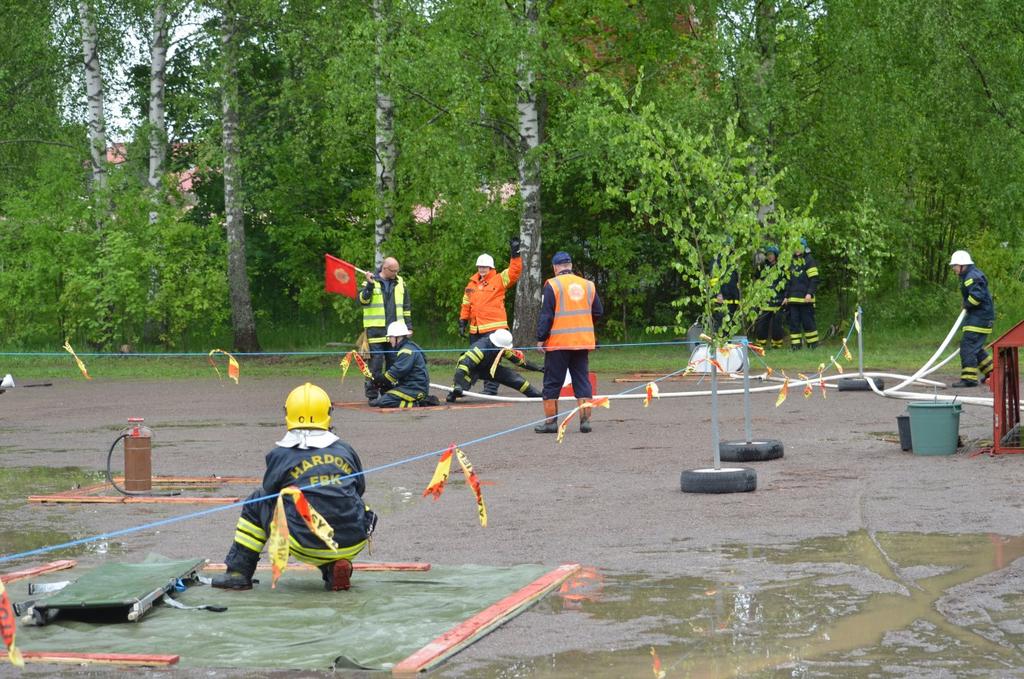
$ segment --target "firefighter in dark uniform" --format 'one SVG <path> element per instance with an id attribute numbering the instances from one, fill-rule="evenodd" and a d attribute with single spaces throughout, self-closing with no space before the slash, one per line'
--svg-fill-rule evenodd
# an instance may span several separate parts
<path id="1" fill-rule="evenodd" d="M 816 261 L 811 255 L 805 238 L 800 238 L 800 247 L 794 254 L 790 271 L 790 276 L 786 286 L 784 304 L 787 308 L 789 324 L 791 348 L 795 350 L 801 349 L 801 340 L 809 349 L 815 349 L 819 339 L 815 319 L 815 295 L 818 284 L 818 266 Z"/>
<path id="2" fill-rule="evenodd" d="M 212 578 L 212 586 L 226 589 L 247 590 L 252 588 L 252 578 L 269 533 L 278 493 L 285 487 L 293 486 L 301 490 L 310 506 L 324 518 L 333 530 L 337 549 L 332 549 L 311 531 L 291 500 L 286 498 L 284 502 L 289 533 L 289 551 L 297 560 L 319 566 L 327 591 L 349 590 L 352 568 L 351 560 L 364 549 L 376 523 L 376 516 L 367 508 L 362 499 L 365 489 L 362 464 L 356 452 L 330 431 L 331 400 L 324 390 L 309 382 L 291 391 L 285 403 L 285 418 L 288 432 L 266 456 L 266 469 L 261 487 L 248 497 L 236 525 L 234 540 L 225 559 L 227 571 Z"/>
<path id="3" fill-rule="evenodd" d="M 531 398 L 541 397 L 541 392 L 534 387 L 518 372 L 501 364 L 500 361 L 506 360 L 520 367 L 537 372 L 544 372 L 542 368 L 527 361 L 522 353 L 513 349 L 513 337 L 508 329 L 498 329 L 474 342 L 468 351 L 462 354 L 459 360 L 453 382 L 453 388 L 445 400 L 454 403 L 477 379 L 494 381 L 499 384 L 516 390 Z M 495 375 L 490 377 L 493 366 Z"/>
<path id="4" fill-rule="evenodd" d="M 395 321 L 388 326 L 387 335 L 393 354 L 391 365 L 381 374 L 375 374 L 373 382 L 383 391 L 378 398 L 369 403 L 373 406 L 387 408 L 407 408 L 418 406 L 439 405 L 437 398 L 429 394 L 429 376 L 425 356 L 421 348 L 409 339 L 411 331 L 403 321 Z"/>
<path id="5" fill-rule="evenodd" d="M 772 295 L 760 312 L 755 321 L 755 337 L 762 346 L 777 349 L 782 349 L 785 331 L 783 317 L 781 309 L 785 296 L 786 281 L 780 277 L 775 280 L 772 289 Z M 776 273 L 778 264 L 779 248 L 771 244 L 764 249 L 764 260 L 759 271 L 760 278 L 766 278 Z"/>
<path id="6" fill-rule="evenodd" d="M 952 254 L 950 264 L 959 278 L 963 307 L 967 312 L 962 328 L 963 332 L 960 345 L 961 369 L 961 379 L 950 386 L 957 388 L 974 387 L 978 385 L 980 374 L 982 382 L 986 382 L 992 370 L 992 358 L 985 350 L 984 346 L 987 338 L 992 332 L 995 315 L 993 302 L 985 275 L 975 266 L 968 252 L 963 250 L 958 250 Z"/>
<path id="7" fill-rule="evenodd" d="M 393 257 L 388 257 L 383 260 L 380 270 L 376 273 L 366 273 L 366 285 L 359 291 L 358 299 L 363 308 L 363 324 L 370 351 L 369 369 L 374 374 L 380 374 L 389 366 L 394 355 L 389 349 L 386 328 L 395 321 L 403 321 L 407 327 L 412 328 L 411 309 L 409 291 L 403 279 L 399 274 L 399 262 Z M 379 387 L 368 379 L 364 386 L 366 398 L 371 401 L 379 396 Z"/>

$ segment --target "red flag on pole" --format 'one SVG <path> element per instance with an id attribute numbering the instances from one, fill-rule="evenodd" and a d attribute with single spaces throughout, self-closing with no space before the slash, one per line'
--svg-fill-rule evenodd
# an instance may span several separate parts
<path id="1" fill-rule="evenodd" d="M 325 253 L 325 291 L 343 295 L 352 298 L 357 298 L 356 271 L 354 265 Z"/>

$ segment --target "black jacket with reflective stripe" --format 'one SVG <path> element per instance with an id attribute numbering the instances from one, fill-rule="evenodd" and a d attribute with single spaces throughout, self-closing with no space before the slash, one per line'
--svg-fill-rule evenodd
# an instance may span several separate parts
<path id="1" fill-rule="evenodd" d="M 789 280 L 786 287 L 785 297 L 792 303 L 804 302 L 803 298 L 809 294 L 814 298 L 818 284 L 818 265 L 815 259 L 809 253 L 805 253 L 802 257 L 798 256 L 794 257 L 792 261 Z"/>
<path id="2" fill-rule="evenodd" d="M 266 469 L 262 486 L 267 495 L 278 492 L 284 487 L 293 485 L 301 489 L 310 504 L 333 527 L 335 542 L 341 546 L 352 546 L 366 538 L 363 495 L 365 491 L 365 479 L 361 473 L 363 469 L 359 456 L 349 445 L 339 440 L 326 447 L 308 449 L 276 447 L 266 455 Z M 298 512 L 292 499 L 287 497 L 284 501 L 290 531 L 300 545 L 318 549 L 326 549 L 326 545 L 308 528 Z M 347 478 L 352 472 L 360 475 Z M 304 487 L 312 484 L 317 484 L 309 489 Z"/>
<path id="3" fill-rule="evenodd" d="M 995 319 L 994 304 L 988 286 L 986 276 L 973 264 L 968 266 L 959 276 L 963 307 L 968 311 L 963 325 L 991 328 Z"/>

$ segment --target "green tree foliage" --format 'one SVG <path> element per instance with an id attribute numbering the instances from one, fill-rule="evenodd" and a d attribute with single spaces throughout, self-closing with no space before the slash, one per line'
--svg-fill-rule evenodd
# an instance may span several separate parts
<path id="1" fill-rule="evenodd" d="M 541 160 L 544 267 L 555 249 L 570 251 L 577 269 L 596 281 L 606 306 L 605 337 L 635 337 L 646 328 L 682 325 L 710 313 L 714 289 L 732 270 L 739 270 L 745 306 L 726 330 L 741 330 L 760 299 L 751 262 L 758 247 L 777 242 L 787 260 L 795 237 L 807 236 L 821 267 L 821 311 L 847 317 L 855 303 L 885 307 L 894 324 L 910 312 L 929 322 L 955 316 L 956 297 L 947 264 L 950 251 L 966 247 L 989 276 L 1002 320 L 1021 317 L 1024 195 L 1024 28 L 1012 0 L 916 2 L 909 0 L 702 0 L 691 7 L 670 1 L 566 0 L 543 7 L 539 45 L 530 58 L 542 117 Z M 127 162 L 114 167 L 104 195 L 89 195 L 80 44 L 74 2 L 12 3 L 0 34 L 0 337 L 3 347 L 54 347 L 70 334 L 78 344 L 205 348 L 229 338 L 225 270 L 218 26 L 208 3 L 173 2 L 188 28 L 177 32 L 167 68 L 168 173 L 157 221 L 149 226 L 145 179 L 146 55 L 129 38 L 151 13 L 148 0 L 114 0 L 96 5 L 100 45 L 110 98 L 128 100 Z M 259 333 L 269 348 L 354 338 L 360 329 L 358 304 L 323 292 L 323 254 L 328 251 L 367 269 L 373 265 L 373 224 L 380 207 L 374 192 L 374 24 L 370 2 L 239 0 L 239 112 L 249 277 Z M 502 267 L 519 224 L 519 198 L 497 195 L 517 178 L 516 69 L 524 50 L 515 4 L 490 0 L 395 0 L 390 3 L 383 72 L 395 103 L 396 167 L 395 225 L 385 249 L 399 258 L 412 291 L 417 330 L 453 331 L 462 291 L 477 255 L 488 251 Z M 188 196 L 176 187 L 184 171 L 195 179 Z M 96 212 L 111 213 L 98 232 Z"/>

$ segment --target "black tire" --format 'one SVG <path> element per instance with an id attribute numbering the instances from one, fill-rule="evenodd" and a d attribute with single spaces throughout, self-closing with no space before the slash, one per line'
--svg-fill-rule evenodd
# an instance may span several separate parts
<path id="1" fill-rule="evenodd" d="M 742 441 L 722 441 L 719 445 L 719 451 L 721 462 L 751 462 L 772 460 L 784 457 L 784 446 L 780 440 L 765 440 L 748 442 Z"/>
<path id="2" fill-rule="evenodd" d="M 871 391 L 871 387 L 865 378 L 857 377 L 842 378 L 837 381 L 838 391 Z M 884 390 L 884 380 L 880 377 L 872 377 L 871 379 L 875 384 L 876 388 L 880 390 Z"/>
<path id="3" fill-rule="evenodd" d="M 757 484 L 756 473 L 754 469 L 741 467 L 724 467 L 717 470 L 712 468 L 684 470 L 681 475 L 681 491 L 689 493 L 727 493 L 748 492 L 755 491 Z"/>

